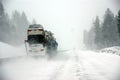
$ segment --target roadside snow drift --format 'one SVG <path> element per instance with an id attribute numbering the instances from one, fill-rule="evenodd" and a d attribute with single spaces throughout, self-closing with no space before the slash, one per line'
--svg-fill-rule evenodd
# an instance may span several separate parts
<path id="1" fill-rule="evenodd" d="M 25 52 L 18 48 L 16 48 L 7 44 L 0 42 L 0 58 L 7 58 L 19 56 L 25 55 Z"/>
<path id="2" fill-rule="evenodd" d="M 120 47 L 118 46 L 113 46 L 115 47 L 111 47 L 100 50 L 100 53 L 108 53 L 113 54 L 120 55 Z"/>

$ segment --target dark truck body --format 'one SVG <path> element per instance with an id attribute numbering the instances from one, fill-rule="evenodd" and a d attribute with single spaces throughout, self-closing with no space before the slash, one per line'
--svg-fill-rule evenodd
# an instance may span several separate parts
<path id="1" fill-rule="evenodd" d="M 50 54 L 54 52 L 55 54 L 57 51 L 58 44 L 53 36 L 53 34 L 49 31 L 45 31 L 43 27 L 42 26 L 37 24 L 32 24 L 34 25 L 30 25 L 27 32 L 27 40 L 26 41 L 28 44 L 26 48 L 28 54 L 32 54 L 31 53 L 34 55 L 35 54 L 45 55 L 46 53 Z"/>

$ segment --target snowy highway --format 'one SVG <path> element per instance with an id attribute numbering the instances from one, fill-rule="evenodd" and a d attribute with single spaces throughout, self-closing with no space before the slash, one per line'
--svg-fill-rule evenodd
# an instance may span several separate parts
<path id="1" fill-rule="evenodd" d="M 34 57 L 26 56 L 15 58 L 9 58 L 7 61 L 6 59 L 8 58 L 2 58 L 0 62 L 0 80 L 120 80 L 119 73 L 120 75 L 120 57 L 116 55 L 103 53 L 97 53 L 89 51 L 84 51 L 75 49 L 73 50 L 62 52 L 57 54 L 54 58 L 50 59 L 46 57 L 42 58 L 43 57 Z"/>

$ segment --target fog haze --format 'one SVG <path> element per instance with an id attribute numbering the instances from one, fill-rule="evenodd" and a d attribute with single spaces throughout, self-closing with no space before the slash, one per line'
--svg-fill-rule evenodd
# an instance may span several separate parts
<path id="1" fill-rule="evenodd" d="M 83 31 L 84 29 L 88 29 L 92 26 L 92 22 L 96 16 L 97 15 L 101 17 L 99 18 L 103 18 L 103 15 L 106 9 L 106 8 L 110 8 L 115 14 L 118 12 L 118 8 L 114 5 L 112 0 L 12 0 L 4 2 L 4 6 L 7 13 L 12 14 L 12 13 L 14 10 L 23 11 L 25 12 L 27 16 L 29 21 L 32 21 L 33 18 L 35 18 L 37 22 L 38 23 L 43 25 L 45 29 L 52 31 L 55 35 L 55 36 L 58 41 L 60 49 L 61 48 L 70 49 L 68 48 L 80 47 L 81 45 L 83 46 L 82 42 L 83 38 Z"/>

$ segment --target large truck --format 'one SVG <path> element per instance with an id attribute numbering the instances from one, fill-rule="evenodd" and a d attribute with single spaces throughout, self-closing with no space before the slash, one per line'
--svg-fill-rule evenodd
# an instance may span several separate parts
<path id="1" fill-rule="evenodd" d="M 52 32 L 50 31 L 45 31 L 45 34 L 46 44 L 45 44 L 47 49 L 47 53 L 51 54 L 52 53 L 57 53 L 57 50 L 58 44 L 55 38 L 54 37 Z"/>
<path id="2" fill-rule="evenodd" d="M 27 31 L 27 40 L 25 40 L 25 45 L 27 54 L 30 55 L 44 55 L 48 54 L 57 53 L 57 50 L 58 44 L 55 39 L 52 32 L 45 30 L 44 29 L 42 25 L 38 24 L 33 24 L 31 25 L 30 25 Z"/>

